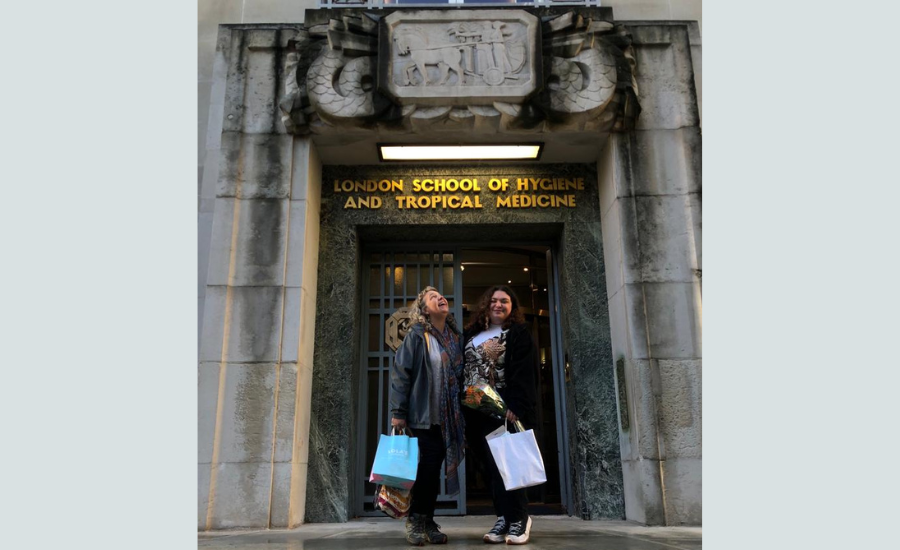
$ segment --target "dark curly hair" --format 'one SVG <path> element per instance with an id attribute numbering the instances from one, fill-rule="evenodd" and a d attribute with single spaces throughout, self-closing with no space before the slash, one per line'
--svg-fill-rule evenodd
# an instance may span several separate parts
<path id="1" fill-rule="evenodd" d="M 490 325 L 490 319 L 489 315 L 491 298 L 496 291 L 501 291 L 510 296 L 512 309 L 510 314 L 501 327 L 504 331 L 514 324 L 525 323 L 524 315 L 520 308 L 520 303 L 518 297 L 511 288 L 505 285 L 496 285 L 487 289 L 480 299 L 477 308 L 465 330 L 469 331 L 474 329 L 480 332 L 488 329 Z"/>

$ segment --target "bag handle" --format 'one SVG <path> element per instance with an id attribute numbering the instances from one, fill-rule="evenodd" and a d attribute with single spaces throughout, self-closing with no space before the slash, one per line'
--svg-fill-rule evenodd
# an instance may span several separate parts
<path id="1" fill-rule="evenodd" d="M 392 426 L 391 431 L 389 435 L 393 436 L 396 435 L 403 435 L 412 436 L 408 425 L 402 429 L 398 426 Z"/>
<path id="2" fill-rule="evenodd" d="M 516 420 L 512 425 L 516 428 L 516 432 L 519 433 L 526 431 L 520 420 Z M 504 416 L 504 424 L 508 433 L 511 433 L 509 429 L 508 423 L 509 423 L 508 419 Z"/>

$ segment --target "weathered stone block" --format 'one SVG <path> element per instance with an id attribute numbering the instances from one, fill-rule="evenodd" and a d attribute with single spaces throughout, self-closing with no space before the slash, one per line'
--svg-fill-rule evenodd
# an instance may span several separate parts
<path id="1" fill-rule="evenodd" d="M 632 449 L 636 452 L 629 458 L 636 460 L 647 458 L 657 460 L 661 458 L 658 440 L 658 424 L 657 393 L 653 379 L 654 375 L 650 360 L 626 360 L 626 379 L 632 427 L 631 434 Z"/>
<path id="2" fill-rule="evenodd" d="M 292 200 L 307 200 L 318 211 L 321 205 L 322 185 L 322 162 L 316 145 L 308 138 L 295 138 L 293 162 L 294 166 L 293 177 Z"/>
<path id="3" fill-rule="evenodd" d="M 285 276 L 285 287 L 302 287 L 303 278 L 307 224 L 307 211 L 309 207 L 308 201 L 302 200 L 290 200 L 289 243 L 287 254 L 287 266 Z"/>
<path id="4" fill-rule="evenodd" d="M 289 198 L 291 184 L 291 169 L 292 135 L 260 135 L 225 132 L 222 136 L 221 151 L 217 193 L 218 197 L 257 198 Z"/>
<path id="5" fill-rule="evenodd" d="M 691 206 L 689 196 L 685 195 L 665 196 L 635 197 L 640 246 L 639 250 L 641 279 L 645 282 L 675 282 L 690 283 L 694 281 L 696 271 L 699 267 L 695 247 L 698 237 L 694 235 L 695 226 L 691 214 Z"/>
<path id="6" fill-rule="evenodd" d="M 216 87 L 210 86 L 207 100 L 199 112 L 206 115 L 207 125 L 207 130 L 202 136 L 206 150 L 213 150 L 218 149 L 221 145 L 221 137 L 223 132 L 224 118 L 224 101 L 213 96 L 213 92 L 219 93 L 220 87 Z"/>
<path id="7" fill-rule="evenodd" d="M 305 521 L 305 513 L 307 484 L 308 464 L 293 462 L 291 465 L 291 489 L 290 496 L 289 527 L 293 528 Z"/>
<path id="8" fill-rule="evenodd" d="M 237 200 L 240 209 L 238 223 L 234 267 L 234 274 L 231 284 L 237 286 L 261 286 L 266 285 L 279 286 L 283 284 L 288 226 L 289 200 Z"/>
<path id="9" fill-rule="evenodd" d="M 282 287 L 232 287 L 232 315 L 229 321 L 227 357 L 229 362 L 276 362 L 280 345 L 283 291 Z"/>
<path id="10" fill-rule="evenodd" d="M 296 418 L 297 428 L 295 442 L 295 455 L 293 455 L 293 461 L 298 463 L 307 464 L 309 460 L 310 424 L 313 378 L 313 371 L 312 366 L 300 363 L 297 367 L 298 371 Z"/>
<path id="11" fill-rule="evenodd" d="M 648 324 L 649 342 L 653 357 L 662 358 L 701 358 L 701 320 L 702 302 L 699 283 L 644 283 Z"/>
<path id="12" fill-rule="evenodd" d="M 635 460 L 623 461 L 623 472 L 625 493 L 626 519 L 648 525 L 665 525 L 665 520 L 660 473 L 660 461 L 650 459 L 639 459 Z"/>
<path id="13" fill-rule="evenodd" d="M 281 359 L 284 362 L 297 362 L 300 343 L 301 315 L 302 289 L 295 287 L 285 289 L 285 300 L 282 342 Z"/>
<path id="14" fill-rule="evenodd" d="M 312 299 L 313 304 L 315 303 L 317 283 L 318 279 L 318 262 L 320 246 L 320 212 L 319 207 L 320 201 L 318 199 L 314 201 L 310 200 L 306 212 L 306 225 L 303 250 L 304 257 L 302 267 L 301 285 L 307 293 Z"/>
<path id="15" fill-rule="evenodd" d="M 210 243 L 212 235 L 212 228 L 214 220 L 214 212 L 199 212 L 198 217 L 197 242 L 198 248 L 198 296 L 204 295 L 206 290 L 208 274 L 210 251 Z M 203 321 L 201 316 L 200 321 Z"/>
<path id="16" fill-rule="evenodd" d="M 268 463 L 222 463 L 217 465 L 217 473 L 216 492 L 214 497 L 211 529 L 228 529 L 248 527 L 267 527 L 268 519 L 272 464 Z"/>
<path id="17" fill-rule="evenodd" d="M 277 407 L 275 426 L 275 447 L 273 457 L 273 461 L 277 463 L 290 462 L 293 458 L 295 430 L 298 368 L 296 363 L 282 363 L 279 368 Z"/>
<path id="18" fill-rule="evenodd" d="M 218 401 L 219 379 L 220 368 L 219 363 L 200 363 L 198 377 L 198 463 L 203 464 L 210 464 L 212 459 L 216 420 L 216 414 Z"/>
<path id="19" fill-rule="evenodd" d="M 289 527 L 290 500 L 292 477 L 292 465 L 289 463 L 276 463 L 274 466 L 274 475 L 272 483 L 271 528 L 285 528 Z"/>
<path id="20" fill-rule="evenodd" d="M 200 343 L 200 361 L 212 361 L 217 362 L 222 359 L 225 315 L 226 288 L 221 286 L 207 286 L 204 298 L 204 307 Z"/>
<path id="21" fill-rule="evenodd" d="M 258 29 L 247 31 L 246 45 L 250 49 L 270 49 L 278 46 L 278 31 L 271 29 Z"/>
<path id="22" fill-rule="evenodd" d="M 694 79 L 687 26 L 661 25 L 650 23 L 628 24 L 632 34 L 638 71 L 636 75 L 642 112 L 637 120 L 636 129 L 673 129 L 699 125 L 699 115 L 694 84 Z"/>
<path id="23" fill-rule="evenodd" d="M 208 266 L 208 272 L 205 284 L 223 286 L 229 284 L 229 278 L 232 246 L 233 242 L 234 218 L 234 212 L 237 200 L 229 198 L 215 199 L 213 219 L 209 243 Z"/>
<path id="24" fill-rule="evenodd" d="M 293 140 L 292 149 L 292 167 L 291 200 L 306 200 L 310 199 L 312 194 L 309 189 L 310 179 L 321 179 L 321 166 L 318 158 L 314 158 L 316 154 L 316 149 L 310 138 L 298 137 Z"/>
<path id="25" fill-rule="evenodd" d="M 701 280 L 702 262 L 702 196 L 699 194 L 692 194 L 688 196 L 689 207 L 688 214 L 691 231 L 693 238 L 693 248 L 695 252 L 698 272 L 694 274 L 697 280 Z"/>
<path id="26" fill-rule="evenodd" d="M 620 292 L 624 292 L 625 301 L 628 344 L 631 358 L 638 359 L 649 359 L 647 324 L 647 314 L 645 308 L 645 301 L 643 285 L 639 284 L 626 284 Z"/>
<path id="27" fill-rule="evenodd" d="M 271 461 L 277 366 L 271 363 L 255 364 L 228 363 L 226 367 L 224 400 L 221 421 L 221 437 L 219 453 L 219 462 L 237 463 L 242 462 L 262 462 Z"/>
<path id="28" fill-rule="evenodd" d="M 601 218 L 603 249 L 603 256 L 605 267 L 607 296 L 611 296 L 619 291 L 624 284 L 624 277 L 622 264 L 623 256 L 626 252 L 622 247 L 621 228 L 621 222 L 619 214 L 619 201 L 616 201 Z"/>
<path id="29" fill-rule="evenodd" d="M 223 132 L 243 132 L 244 99 L 246 88 L 245 84 L 249 57 L 245 55 L 244 48 L 245 31 L 236 29 L 223 29 L 219 36 L 219 44 L 217 48 L 222 50 L 227 64 L 225 83 Z"/>
<path id="30" fill-rule="evenodd" d="M 702 458 L 702 412 L 701 393 L 702 383 L 701 360 L 657 360 L 660 380 L 660 395 L 658 404 L 659 416 L 659 431 L 666 459 L 681 458 Z"/>
<path id="31" fill-rule="evenodd" d="M 628 324 L 625 301 L 625 290 L 623 286 L 619 291 L 609 298 L 609 312 L 611 333 L 612 351 L 614 361 L 622 357 L 632 357 L 631 350 L 629 343 Z"/>
<path id="32" fill-rule="evenodd" d="M 285 241 L 287 237 L 289 200 L 251 200 L 217 199 L 217 210 L 213 223 L 213 232 L 210 242 L 210 265 L 207 283 L 211 285 L 258 286 L 268 285 L 277 286 L 284 282 Z M 235 228 L 235 217 L 237 217 L 237 227 Z"/>
<path id="33" fill-rule="evenodd" d="M 632 192 L 637 195 L 680 195 L 699 192 L 701 188 L 701 174 L 702 150 L 700 127 L 690 127 L 673 130 L 657 130 L 637 131 L 630 134 L 630 151 L 632 162 Z"/>
<path id="34" fill-rule="evenodd" d="M 668 525 L 702 525 L 702 460 L 698 458 L 677 458 L 664 461 L 663 468 L 665 479 L 666 508 Z"/>
<path id="35" fill-rule="evenodd" d="M 211 471 L 210 470 L 210 464 L 204 464 L 200 463 L 198 467 L 198 530 L 206 530 L 206 525 L 209 500 L 209 488 Z"/>
<path id="36" fill-rule="evenodd" d="M 201 181 L 200 194 L 201 200 L 214 200 L 216 195 L 220 163 L 220 152 L 218 148 L 213 149 L 207 149 L 206 158 L 203 168 L 203 173 Z"/>
<path id="37" fill-rule="evenodd" d="M 624 284 L 642 283 L 641 270 L 641 262 L 643 251 L 643 237 L 635 197 L 628 197 L 619 198 L 616 202 L 619 219 L 621 247 L 622 252 L 621 259 L 621 268 Z"/>
<path id="38" fill-rule="evenodd" d="M 253 49 L 252 44 L 244 54 L 247 59 L 247 66 L 245 76 L 246 83 L 243 108 L 242 129 L 245 134 L 274 134 L 278 132 L 277 124 L 282 127 L 280 117 L 281 113 L 278 106 L 279 82 L 278 73 L 280 68 L 276 66 L 276 62 L 279 58 L 272 49 Z M 263 31 L 251 31 L 250 45 L 253 35 Z M 274 43 L 274 30 L 272 34 Z"/>
<path id="39" fill-rule="evenodd" d="M 597 165 L 599 195 L 601 220 L 605 217 L 618 195 L 616 187 L 617 169 L 616 163 L 617 157 L 617 135 L 611 135 L 607 140 L 598 158 Z"/>

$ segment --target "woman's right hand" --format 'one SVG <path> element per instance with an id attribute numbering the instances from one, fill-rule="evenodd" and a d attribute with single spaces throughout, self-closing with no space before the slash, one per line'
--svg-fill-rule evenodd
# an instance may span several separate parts
<path id="1" fill-rule="evenodd" d="M 397 427 L 401 429 L 402 430 L 406 429 L 406 420 L 404 419 L 399 419 L 395 417 L 392 417 L 391 424 L 392 428 Z"/>

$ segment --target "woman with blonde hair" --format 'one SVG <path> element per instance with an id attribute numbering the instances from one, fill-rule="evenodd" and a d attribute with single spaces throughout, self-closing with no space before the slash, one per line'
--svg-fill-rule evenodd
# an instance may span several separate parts
<path id="1" fill-rule="evenodd" d="M 435 288 L 428 286 L 420 292 L 410 313 L 410 330 L 397 350 L 390 370 L 391 384 L 389 399 L 392 418 L 392 428 L 410 429 L 418 440 L 420 460 L 415 483 L 412 489 L 412 500 L 406 526 L 406 538 L 411 545 L 421 546 L 426 542 L 443 545 L 448 539 L 433 519 L 440 488 L 440 466 L 444 461 L 448 495 L 459 493 L 458 467 L 464 456 L 464 426 L 459 397 L 463 367 L 463 357 L 457 325 L 449 310 L 449 303 Z"/>

